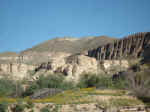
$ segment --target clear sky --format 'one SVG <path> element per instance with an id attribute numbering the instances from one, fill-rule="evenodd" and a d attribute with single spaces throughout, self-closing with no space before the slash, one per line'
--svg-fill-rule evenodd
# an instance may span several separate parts
<path id="1" fill-rule="evenodd" d="M 7 51 L 20 51 L 32 47 L 32 46 L 55 37 L 60 37 L 69 36 L 76 37 L 95 36 L 106 35 L 112 37 L 119 37 L 119 38 L 134 32 L 145 32 L 150 31 L 150 0 L 0 0 L 0 52 Z"/>

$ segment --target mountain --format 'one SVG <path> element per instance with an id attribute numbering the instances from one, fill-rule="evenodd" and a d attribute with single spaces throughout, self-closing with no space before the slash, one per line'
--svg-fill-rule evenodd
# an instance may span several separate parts
<path id="1" fill-rule="evenodd" d="M 16 52 L 2 52 L 4 53 L 0 53 L 0 57 L 6 57 L 4 56 L 9 57 L 14 57 L 18 55 Z"/>
<path id="2" fill-rule="evenodd" d="M 143 57 L 146 63 L 150 56 L 150 35 L 149 31 L 144 33 L 137 33 L 126 37 L 121 39 L 110 38 L 103 36 L 98 37 L 76 38 L 58 38 L 52 39 L 19 53 L 18 56 L 12 56 L 11 58 L 12 53 L 3 53 L 3 57 L 0 57 L 0 73 L 4 74 L 10 74 L 12 77 L 12 73 L 16 77 L 21 77 L 21 78 L 25 77 L 29 74 L 29 70 L 36 74 L 29 79 L 37 79 L 41 73 L 44 74 L 50 74 L 61 73 L 65 74 L 67 80 L 78 80 L 80 74 L 87 73 L 103 74 L 108 75 L 112 75 L 121 71 L 125 71 L 130 67 L 131 63 L 135 64 L 134 63 Z M 8 58 L 8 54 L 11 55 Z"/>
<path id="3" fill-rule="evenodd" d="M 62 38 L 55 38 L 42 43 L 26 50 L 21 53 L 34 52 L 62 52 L 74 54 L 74 53 L 78 53 L 89 50 L 90 49 L 96 48 L 97 47 L 101 45 L 105 45 L 105 44 L 113 42 L 113 41 L 117 39 L 113 38 L 110 38 L 105 36 L 98 36 L 96 37 L 77 38 L 66 37 Z"/>

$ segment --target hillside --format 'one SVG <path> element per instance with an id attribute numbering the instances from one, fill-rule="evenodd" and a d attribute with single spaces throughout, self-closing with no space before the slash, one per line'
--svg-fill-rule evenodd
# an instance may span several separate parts
<path id="1" fill-rule="evenodd" d="M 79 111 L 94 112 L 130 112 L 128 111 L 137 112 L 149 112 L 148 109 L 150 110 L 150 90 L 149 86 L 150 82 L 149 72 L 150 64 L 150 32 L 145 32 L 141 33 L 137 33 L 126 37 L 119 40 L 113 38 L 109 38 L 104 36 L 96 37 L 90 37 L 78 39 L 76 38 L 56 38 L 45 42 L 17 54 L 12 52 L 5 52 L 0 55 L 0 112 L 3 102 L 3 97 L 5 97 L 4 101 L 8 103 L 3 110 L 6 110 L 6 108 L 11 109 L 12 112 L 19 107 L 26 112 L 30 111 L 41 112 L 75 112 Z M 22 103 L 18 102 L 21 98 Z M 142 59 L 143 63 L 140 63 Z M 20 111 L 15 111 L 16 112 L 22 112 Z"/>
<path id="2" fill-rule="evenodd" d="M 0 57 L 14 57 L 18 55 L 16 52 L 2 52 L 4 53 L 0 53 Z"/>
<path id="3" fill-rule="evenodd" d="M 33 52 L 62 52 L 71 53 L 71 54 L 83 52 L 83 51 L 95 48 L 102 45 L 112 42 L 117 39 L 107 37 L 105 36 L 97 36 L 99 37 L 94 37 L 78 38 L 73 38 L 69 37 L 59 38 L 52 39 L 35 46 L 22 52 L 22 53 Z"/>

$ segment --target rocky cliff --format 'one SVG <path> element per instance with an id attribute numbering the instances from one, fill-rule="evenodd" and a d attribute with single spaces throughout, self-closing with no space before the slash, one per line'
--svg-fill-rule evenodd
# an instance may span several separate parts
<path id="1" fill-rule="evenodd" d="M 1 63 L 0 66 L 0 74 L 4 75 L 5 74 L 9 74 L 17 79 L 20 79 L 30 77 L 30 79 L 35 80 L 42 74 L 45 75 L 49 74 L 62 73 L 65 75 L 67 80 L 73 80 L 77 81 L 80 76 L 80 74 L 92 73 L 93 74 L 112 74 L 118 71 L 126 70 L 128 67 L 129 66 L 128 61 L 124 60 L 105 60 L 102 62 L 97 61 L 95 58 L 79 54 L 73 55 L 68 55 L 60 53 L 60 54 L 55 55 L 54 57 L 52 56 L 45 62 L 34 64 L 28 63 L 33 60 L 32 59 L 32 58 L 27 61 L 24 60 L 26 59 L 23 59 L 24 61 L 13 62 L 9 63 Z M 38 58 L 35 57 L 37 61 L 39 61 Z M 33 75 L 30 74 L 31 72 L 35 74 Z"/>
<path id="2" fill-rule="evenodd" d="M 76 80 L 79 78 L 80 74 L 92 73 L 97 74 L 106 74 L 110 75 L 120 71 L 123 71 L 129 68 L 129 63 L 127 58 L 133 59 L 134 60 L 143 56 L 149 57 L 146 52 L 149 51 L 150 41 L 150 32 L 146 32 L 148 33 L 139 33 L 132 35 L 129 36 L 119 40 L 116 40 L 113 44 L 112 42 L 108 44 L 104 45 L 99 44 L 99 47 L 95 49 L 90 50 L 75 54 L 63 52 L 40 52 L 32 51 L 22 52 L 14 56 L 1 56 L 0 59 L 0 74 L 9 74 L 16 77 L 21 78 L 27 77 L 29 75 L 29 71 L 32 71 L 36 74 L 33 76 L 29 76 L 33 79 L 34 79 L 38 78 L 39 74 L 59 73 L 63 73 L 66 77 L 66 79 L 71 80 Z M 72 42 L 76 41 L 78 40 L 72 40 L 74 41 Z M 61 41 L 59 38 L 59 42 Z"/>
<path id="3" fill-rule="evenodd" d="M 121 59 L 125 59 L 129 57 L 136 58 L 138 58 L 142 56 L 144 51 L 144 49 L 145 47 L 150 45 L 150 32 L 145 32 L 147 33 L 139 33 L 132 35 L 129 36 L 122 39 L 116 41 L 116 42 L 104 45 L 105 46 L 99 46 L 98 48 L 91 50 L 88 51 L 88 56 L 93 57 L 94 57 L 98 60 L 106 60 Z"/>

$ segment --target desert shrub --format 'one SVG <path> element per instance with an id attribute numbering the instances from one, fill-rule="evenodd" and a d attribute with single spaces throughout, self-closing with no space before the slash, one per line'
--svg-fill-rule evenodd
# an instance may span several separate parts
<path id="1" fill-rule="evenodd" d="M 88 74 L 83 74 L 82 76 L 81 74 L 79 81 L 77 85 L 77 87 L 82 88 L 93 87 L 104 86 L 102 87 L 106 86 L 105 87 L 107 86 L 108 87 L 109 80 L 108 82 L 109 78 L 108 77 L 100 76 L 102 75 Z"/>
<path id="2" fill-rule="evenodd" d="M 25 108 L 25 105 L 21 104 L 17 104 L 16 106 L 15 104 L 15 108 L 14 106 L 12 110 L 14 112 L 23 112 Z"/>
<path id="3" fill-rule="evenodd" d="M 128 81 L 127 81 L 123 79 L 119 78 L 115 80 L 114 79 L 112 85 L 113 83 L 112 88 L 113 89 L 127 89 L 129 86 Z"/>
<path id="4" fill-rule="evenodd" d="M 113 86 L 113 81 L 111 77 L 105 76 L 101 76 L 103 77 L 100 77 L 99 81 L 96 85 L 97 88 L 112 88 Z"/>
<path id="5" fill-rule="evenodd" d="M 65 79 L 63 75 L 53 75 L 43 76 L 41 75 L 38 80 L 30 84 L 30 85 L 25 91 L 23 94 L 24 98 L 25 96 L 29 96 L 31 95 L 36 91 L 40 89 L 47 88 L 58 88 L 63 90 L 72 89 L 74 86 L 75 85 L 71 82 L 65 81 Z"/>
<path id="6" fill-rule="evenodd" d="M 32 95 L 34 92 L 35 91 L 39 89 L 39 85 L 34 82 L 31 84 L 30 85 L 22 94 L 23 97 Z"/>
<path id="7" fill-rule="evenodd" d="M 59 88 L 63 90 L 67 90 L 75 88 L 75 87 L 74 83 L 70 81 L 66 81 L 64 80 L 62 84 L 61 84 Z"/>
<path id="8" fill-rule="evenodd" d="M 4 101 L 3 100 L 0 104 L 0 112 L 6 112 L 8 105 L 8 103 Z"/>
<path id="9" fill-rule="evenodd" d="M 15 88 L 13 92 L 8 96 L 17 98 L 18 96 L 18 98 L 22 96 L 22 94 L 24 91 L 23 86 L 21 85 L 23 85 L 22 81 L 21 81 L 17 80 L 19 81 L 14 81 L 15 85 Z"/>
<path id="10" fill-rule="evenodd" d="M 139 72 L 140 70 L 140 65 L 139 64 L 135 64 L 130 67 L 134 72 Z"/>
<path id="11" fill-rule="evenodd" d="M 80 77 L 79 81 L 77 85 L 77 87 L 81 88 L 85 88 L 95 86 L 96 82 L 97 84 L 99 80 L 99 76 L 98 78 L 95 74 L 82 74 Z"/>
<path id="12" fill-rule="evenodd" d="M 65 89 L 63 90 L 68 89 L 74 88 L 73 87 L 73 83 L 71 82 L 65 81 L 65 77 L 61 74 L 57 74 L 59 75 L 55 74 L 53 75 L 49 75 L 45 77 L 41 75 L 37 81 L 36 82 L 37 86 L 38 85 L 40 89 L 45 88 L 54 88 Z"/>
<path id="13" fill-rule="evenodd" d="M 15 82 L 5 77 L 6 78 L 1 78 L 0 81 L 0 96 L 7 96 L 11 94 L 16 91 L 16 86 Z"/>
<path id="14" fill-rule="evenodd" d="M 40 111 L 41 112 L 50 112 L 49 108 L 46 106 L 47 107 L 43 107 Z"/>
<path id="15" fill-rule="evenodd" d="M 41 75 L 37 81 L 36 80 L 36 84 L 40 87 L 38 88 L 59 88 L 63 82 L 64 81 L 64 77 L 61 75 L 53 75 L 45 76 Z"/>
<path id="16" fill-rule="evenodd" d="M 22 103 L 22 100 L 18 100 L 16 105 L 15 106 L 11 108 L 12 112 L 23 112 L 26 106 L 26 105 Z"/>
<path id="17" fill-rule="evenodd" d="M 132 92 L 133 94 L 139 98 L 145 98 L 143 97 L 147 98 L 150 98 L 150 70 L 146 70 L 144 71 L 136 72 L 130 71 L 126 72 L 126 80 L 130 81 L 129 82 L 129 88 Z"/>
<path id="18" fill-rule="evenodd" d="M 112 88 L 117 89 L 128 89 L 129 85 L 127 80 L 125 80 L 125 72 L 120 72 L 117 74 L 113 75 L 112 80 L 112 84 L 113 84 Z"/>
<path id="19" fill-rule="evenodd" d="M 102 75 L 86 74 L 85 75 L 81 75 L 80 79 L 79 80 L 79 84 L 78 82 L 77 87 L 82 88 L 93 87 L 93 86 L 100 89 L 107 89 L 105 88 L 114 89 L 125 89 L 127 85 L 127 83 L 124 79 L 120 78 L 118 78 L 114 80 L 112 77 L 103 75 Z"/>
<path id="20" fill-rule="evenodd" d="M 30 100 L 28 101 L 27 102 L 26 106 L 29 110 L 30 109 L 34 107 L 34 103 Z"/>

